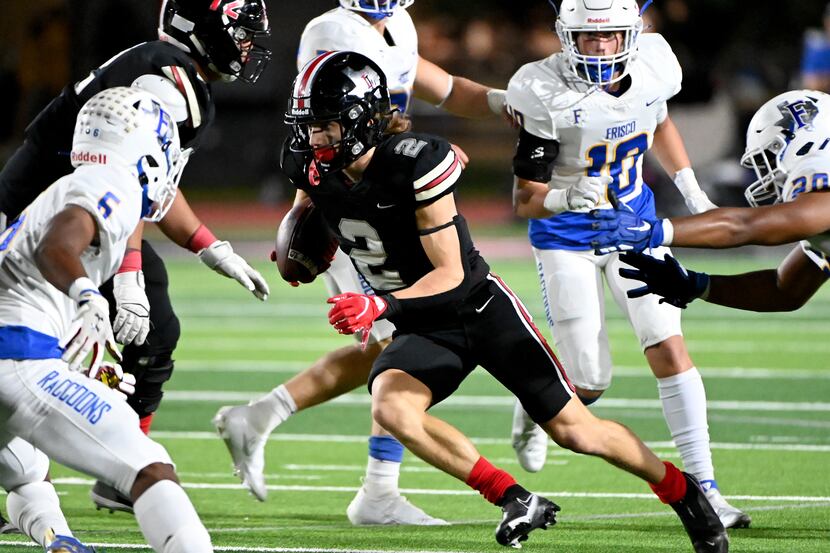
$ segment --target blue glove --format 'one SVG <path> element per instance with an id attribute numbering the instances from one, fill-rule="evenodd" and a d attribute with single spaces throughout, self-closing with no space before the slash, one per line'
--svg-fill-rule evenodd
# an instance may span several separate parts
<path id="1" fill-rule="evenodd" d="M 591 242 L 597 256 L 619 251 L 632 251 L 639 252 L 647 248 L 654 248 L 662 245 L 664 237 L 662 224 L 661 220 L 645 220 L 641 218 L 626 204 L 618 202 L 613 209 L 593 210 L 592 215 L 601 221 L 593 228 L 603 231 Z"/>
<path id="2" fill-rule="evenodd" d="M 691 301 L 702 296 L 708 291 L 710 280 L 709 274 L 687 270 L 670 254 L 666 253 L 663 261 L 643 253 L 625 253 L 620 256 L 620 260 L 636 269 L 619 268 L 619 273 L 623 278 L 642 281 L 646 285 L 627 291 L 627 297 L 632 298 L 638 298 L 650 293 L 662 296 L 660 303 L 665 302 L 680 308 L 685 308 Z"/>

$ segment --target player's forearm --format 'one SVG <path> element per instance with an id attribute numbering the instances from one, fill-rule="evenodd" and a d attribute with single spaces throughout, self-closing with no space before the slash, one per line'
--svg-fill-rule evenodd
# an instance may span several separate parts
<path id="1" fill-rule="evenodd" d="M 777 270 L 772 269 L 736 275 L 711 275 L 708 295 L 705 299 L 707 302 L 737 309 L 760 312 L 781 312 L 798 310 L 810 297 L 800 297 L 789 294 L 787 290 L 780 287 Z"/>
<path id="2" fill-rule="evenodd" d="M 453 90 L 441 107 L 446 110 L 455 115 L 471 118 L 489 118 L 497 114 L 492 110 L 488 98 L 488 93 L 491 88 L 463 77 L 453 76 Z"/>
<path id="3" fill-rule="evenodd" d="M 751 244 L 762 245 L 772 245 L 776 243 L 769 237 L 757 231 L 758 226 L 753 223 L 753 208 L 720 208 L 696 215 L 672 218 L 671 222 L 674 230 L 673 238 L 670 245 L 680 247 L 727 248 Z"/>
<path id="4" fill-rule="evenodd" d="M 181 190 L 179 190 L 168 212 L 162 220 L 157 223 L 161 231 L 171 240 L 182 247 L 187 247 L 188 241 L 202 224 L 199 218 L 193 211 L 183 194 Z"/>
<path id="5" fill-rule="evenodd" d="M 516 216 L 523 218 L 533 219 L 546 218 L 550 217 L 552 213 L 544 207 L 544 202 L 549 190 L 546 184 L 520 179 L 518 177 L 514 179 L 513 204 L 513 209 Z"/>
<path id="6" fill-rule="evenodd" d="M 651 151 L 655 154 L 660 164 L 669 176 L 673 178 L 678 171 L 684 168 L 691 166 L 690 160 L 681 136 L 678 130 L 669 116 L 663 122 L 656 127 Z"/>
<path id="7" fill-rule="evenodd" d="M 399 299 L 405 299 L 422 298 L 436 295 L 452 291 L 460 286 L 464 279 L 464 275 L 463 268 L 459 266 L 458 268 L 440 267 L 433 270 L 425 275 L 411 286 L 393 293 L 392 295 Z"/>

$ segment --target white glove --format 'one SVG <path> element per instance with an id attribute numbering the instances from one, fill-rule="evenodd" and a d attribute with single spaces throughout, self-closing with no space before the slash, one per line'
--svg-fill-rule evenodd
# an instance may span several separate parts
<path id="1" fill-rule="evenodd" d="M 543 202 L 544 208 L 555 214 L 567 211 L 575 211 L 586 212 L 592 210 L 605 201 L 607 194 L 607 186 L 613 181 L 612 177 L 606 175 L 592 177 L 584 176 L 574 185 L 564 189 L 553 189 L 548 192 Z"/>
<path id="2" fill-rule="evenodd" d="M 263 301 L 267 298 L 270 292 L 268 285 L 260 273 L 251 267 L 244 259 L 234 252 L 232 246 L 226 241 L 217 240 L 199 252 L 198 256 L 203 263 L 218 273 L 226 277 L 234 279 L 251 292 L 259 299 Z"/>
<path id="3" fill-rule="evenodd" d="M 133 374 L 129 373 L 124 373 L 122 367 L 118 364 L 103 362 L 96 372 L 90 372 L 88 376 L 103 383 L 120 395 L 125 400 L 134 394 L 135 390 L 136 380 Z"/>
<path id="4" fill-rule="evenodd" d="M 709 200 L 708 196 L 700 187 L 692 169 L 688 167 L 679 171 L 675 174 L 674 181 L 675 185 L 683 196 L 687 207 L 691 214 L 695 214 L 702 213 L 719 207 Z"/>
<path id="5" fill-rule="evenodd" d="M 133 344 L 137 346 L 144 343 L 150 329 L 150 306 L 145 291 L 143 271 L 130 271 L 116 274 L 113 279 L 113 292 L 116 302 L 117 312 L 113 325 L 116 341 L 124 345 Z"/>
<path id="6" fill-rule="evenodd" d="M 105 347 L 117 361 L 121 361 L 121 355 L 117 348 L 109 318 L 109 305 L 89 278 L 78 278 L 70 288 L 69 295 L 78 302 L 78 311 L 67 333 L 58 344 L 64 351 L 61 359 L 69 364 L 70 370 L 81 371 L 81 366 L 88 354 L 92 350 L 92 358 L 87 373 L 97 374 L 97 370 L 103 360 Z"/>

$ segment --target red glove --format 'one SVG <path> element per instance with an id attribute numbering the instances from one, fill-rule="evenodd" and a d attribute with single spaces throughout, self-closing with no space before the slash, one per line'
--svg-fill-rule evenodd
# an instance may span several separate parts
<path id="1" fill-rule="evenodd" d="M 361 331 L 367 334 L 371 329 L 374 321 L 385 312 L 388 306 L 387 302 L 380 297 L 348 292 L 327 299 L 327 303 L 333 304 L 328 315 L 330 324 L 342 334 L 352 334 Z"/>

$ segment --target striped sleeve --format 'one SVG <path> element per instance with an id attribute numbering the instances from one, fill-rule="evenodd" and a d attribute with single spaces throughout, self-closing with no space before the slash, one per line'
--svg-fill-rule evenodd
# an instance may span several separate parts
<path id="1" fill-rule="evenodd" d="M 416 178 L 413 182 L 416 203 L 429 203 L 448 193 L 452 192 L 462 172 L 462 166 L 456 154 L 448 144 L 443 144 L 444 148 L 438 150 L 447 150 L 443 156 L 430 156 L 430 160 L 419 160 L 418 165 L 426 166 L 422 176 Z M 434 163 L 437 158 L 438 162 Z"/>

